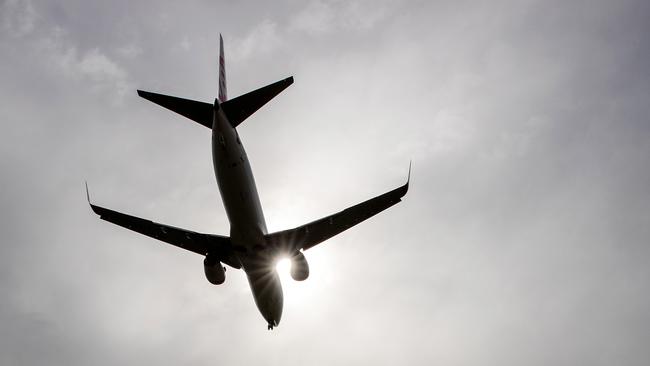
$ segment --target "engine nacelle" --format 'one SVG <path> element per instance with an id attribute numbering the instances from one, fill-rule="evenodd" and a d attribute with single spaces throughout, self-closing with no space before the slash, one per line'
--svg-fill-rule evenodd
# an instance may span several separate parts
<path id="1" fill-rule="evenodd" d="M 212 255 L 207 255 L 204 261 L 204 267 L 205 275 L 207 279 L 211 284 L 215 285 L 219 285 L 225 282 L 225 268 L 221 264 L 217 257 Z"/>
<path id="2" fill-rule="evenodd" d="M 303 281 L 307 279 L 309 275 L 309 268 L 308 263 L 305 257 L 301 252 L 297 252 L 299 253 L 291 258 L 291 268 L 290 273 L 292 278 L 296 281 Z"/>

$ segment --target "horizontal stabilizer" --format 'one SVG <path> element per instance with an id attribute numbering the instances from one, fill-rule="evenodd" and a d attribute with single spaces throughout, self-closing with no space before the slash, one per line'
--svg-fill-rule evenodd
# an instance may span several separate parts
<path id="1" fill-rule="evenodd" d="M 139 90 L 138 91 L 138 95 L 165 108 L 166 108 L 184 116 L 212 130 L 213 114 L 213 104 L 196 101 L 160 94 Z"/>
<path id="2" fill-rule="evenodd" d="M 293 76 L 274 83 L 222 103 L 221 107 L 228 118 L 232 126 L 236 127 L 247 118 L 258 110 L 269 101 L 293 83 Z"/>

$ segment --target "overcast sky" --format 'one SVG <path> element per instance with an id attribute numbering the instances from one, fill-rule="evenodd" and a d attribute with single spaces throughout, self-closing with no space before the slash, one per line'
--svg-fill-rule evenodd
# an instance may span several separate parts
<path id="1" fill-rule="evenodd" d="M 280 1 L 276 2 L 158 1 L 60 1 L 0 0 L 0 232 L 0 365 L 268 364 L 273 365 L 646 365 L 650 356 L 650 62 L 650 1 Z M 298 284 L 284 276 L 285 304 L 281 325 L 270 333 L 255 306 L 243 272 L 229 269 L 225 285 L 211 286 L 203 276 L 202 258 L 99 220 L 86 204 L 83 182 L 88 180 L 95 203 L 154 220 L 198 231 L 227 235 L 229 228 L 212 169 L 209 130 L 136 96 L 137 88 L 211 102 L 217 94 L 218 33 L 224 34 L 230 98 L 291 75 L 296 83 L 238 128 L 254 171 L 270 231 L 301 225 L 403 184 L 412 159 L 411 189 L 401 204 L 307 252 L 312 277 Z"/>

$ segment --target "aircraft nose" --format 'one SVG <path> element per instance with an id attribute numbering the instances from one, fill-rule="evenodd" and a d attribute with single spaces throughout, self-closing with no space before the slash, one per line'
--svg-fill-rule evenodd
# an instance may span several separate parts
<path id="1" fill-rule="evenodd" d="M 272 303 L 268 308 L 268 311 L 265 317 L 267 321 L 270 326 L 278 326 L 280 322 L 282 315 L 282 298 L 276 299 Z"/>
<path id="2" fill-rule="evenodd" d="M 282 316 L 283 306 L 283 298 L 281 290 L 279 291 L 273 291 L 271 296 L 267 297 L 266 305 L 263 313 L 264 317 L 267 322 L 270 329 L 279 325 Z"/>
<path id="3" fill-rule="evenodd" d="M 256 304 L 262 316 L 267 322 L 270 330 L 279 324 L 281 319 L 283 306 L 283 296 L 281 284 L 279 277 L 275 271 L 251 271 L 247 273 Z"/>

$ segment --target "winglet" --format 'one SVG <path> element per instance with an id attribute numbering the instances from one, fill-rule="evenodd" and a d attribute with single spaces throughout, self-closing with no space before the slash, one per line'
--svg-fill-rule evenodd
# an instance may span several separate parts
<path id="1" fill-rule="evenodd" d="M 411 171 L 412 159 L 409 163 L 409 168 L 408 172 L 407 185 L 407 187 L 410 181 L 410 177 Z"/>
<path id="2" fill-rule="evenodd" d="M 407 192 L 409 187 L 411 171 L 412 161 L 410 161 L 409 164 L 409 168 L 408 172 L 407 181 L 402 188 L 403 190 L 403 194 L 404 196 Z"/>
<path id="3" fill-rule="evenodd" d="M 395 189 L 394 191 L 399 192 L 399 196 L 400 200 L 403 196 L 405 196 L 408 191 L 409 188 L 411 171 L 412 161 L 409 162 L 409 167 L 407 179 L 407 182 L 403 185 Z"/>
<path id="4" fill-rule="evenodd" d="M 87 186 L 87 181 L 85 181 L 85 185 L 87 198 L 88 203 L 90 206 L 92 210 L 92 211 L 101 216 L 101 214 L 98 210 L 97 208 L 98 206 L 93 205 L 90 200 L 88 185 Z"/>

